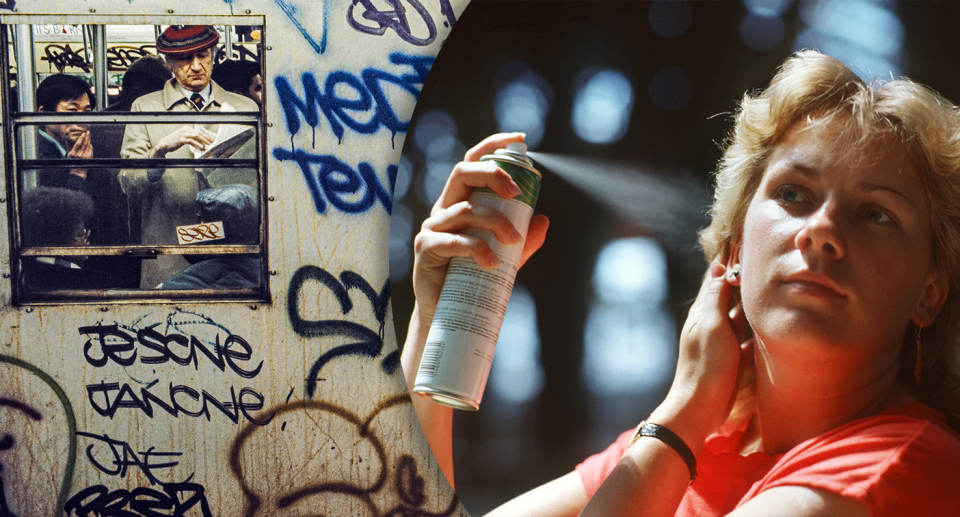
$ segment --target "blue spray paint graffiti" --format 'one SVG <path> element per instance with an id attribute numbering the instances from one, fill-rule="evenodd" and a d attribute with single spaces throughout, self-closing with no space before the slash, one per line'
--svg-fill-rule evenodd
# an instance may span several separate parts
<path id="1" fill-rule="evenodd" d="M 396 181 L 398 169 L 397 165 L 389 165 L 387 171 L 389 190 L 385 188 L 379 180 L 375 171 L 371 165 L 365 162 L 360 163 L 357 171 L 333 156 L 311 154 L 298 149 L 292 152 L 278 147 L 273 154 L 276 159 L 282 161 L 292 160 L 296 161 L 304 175 L 313 198 L 317 212 L 321 214 L 326 213 L 327 201 L 337 209 L 350 213 L 358 213 L 370 209 L 378 199 L 382 203 L 388 214 L 392 213 L 392 194 Z M 313 165 L 319 165 L 317 172 L 313 172 Z"/>
<path id="2" fill-rule="evenodd" d="M 409 93 L 415 102 L 429 70 L 434 61 L 434 57 L 420 56 L 410 56 L 400 53 L 393 53 L 388 57 L 391 63 L 408 69 L 399 75 L 372 68 L 368 68 L 362 71 L 359 78 L 347 72 L 335 71 L 327 75 L 322 92 L 315 76 L 309 72 L 303 73 L 302 80 L 304 96 L 302 100 L 296 93 L 288 80 L 283 76 L 275 78 L 276 91 L 284 111 L 291 138 L 299 132 L 301 127 L 300 115 L 316 131 L 320 123 L 318 108 L 323 114 L 340 144 L 344 133 L 344 125 L 361 134 L 373 134 L 383 126 L 393 134 L 407 131 L 409 120 L 399 120 L 383 88 L 383 83 L 392 84 Z M 351 95 L 343 95 L 344 90 L 351 90 Z M 359 120 L 360 115 L 367 120 Z"/>
<path id="3" fill-rule="evenodd" d="M 431 15 L 419 0 L 407 0 L 410 5 L 425 25 L 428 33 L 425 37 L 419 38 L 413 35 L 402 0 L 386 0 L 394 9 L 382 11 L 373 5 L 372 0 L 353 0 L 347 11 L 347 20 L 350 26 L 359 32 L 379 36 L 384 34 L 387 29 L 392 29 L 405 41 L 414 45 L 425 46 L 433 42 L 437 34 L 436 25 Z M 447 20 L 443 22 L 445 27 L 452 27 L 456 20 L 456 17 L 449 0 L 440 0 L 441 13 Z M 376 26 L 366 25 L 357 20 L 354 12 L 357 5 L 364 7 L 360 17 L 373 22 Z"/>
<path id="4" fill-rule="evenodd" d="M 335 358 L 346 355 L 356 355 L 374 358 L 382 353 L 385 319 L 390 297 L 389 281 L 385 282 L 379 293 L 360 275 L 351 271 L 344 271 L 338 279 L 320 267 L 308 265 L 297 270 L 291 279 L 287 302 L 290 321 L 295 332 L 302 337 L 319 337 L 338 336 L 352 339 L 352 343 L 338 346 L 321 355 L 314 363 L 306 380 L 305 392 L 308 398 L 313 396 L 316 390 L 318 375 L 323 366 Z M 331 291 L 339 303 L 342 315 L 348 314 L 354 307 L 349 295 L 349 289 L 358 289 L 372 302 L 375 316 L 380 326 L 376 332 L 362 325 L 350 321 L 334 320 L 304 320 L 299 311 L 299 302 L 302 286 L 309 280 L 317 281 Z M 398 364 L 397 352 L 393 352 L 383 360 L 382 366 L 388 374 L 393 374 Z"/>
<path id="5" fill-rule="evenodd" d="M 275 0 L 276 4 L 286 15 L 309 44 L 318 54 L 322 54 L 326 50 L 328 20 L 327 13 L 327 9 L 323 6 L 322 20 L 323 24 L 322 33 L 319 44 L 314 38 L 299 21 L 300 15 L 299 9 L 290 2 L 283 0 Z M 311 15 L 314 15 L 313 11 L 316 9 L 316 3 L 310 3 Z"/>

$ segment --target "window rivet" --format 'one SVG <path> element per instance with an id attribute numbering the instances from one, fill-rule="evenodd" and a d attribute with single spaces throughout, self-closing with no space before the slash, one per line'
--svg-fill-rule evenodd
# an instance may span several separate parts
<path id="1" fill-rule="evenodd" d="M 246 9 L 245 12 L 245 14 L 251 14 L 252 11 L 250 9 Z"/>
<path id="2" fill-rule="evenodd" d="M 266 50 L 270 51 L 272 50 L 272 46 L 268 46 L 267 45 Z"/>
<path id="3" fill-rule="evenodd" d="M 96 11 L 96 9 L 94 8 L 90 8 L 90 12 L 93 13 L 97 12 Z"/>
<path id="4" fill-rule="evenodd" d="M 273 123 L 272 122 L 268 122 L 267 125 L 269 127 L 273 127 Z"/>
<path id="5" fill-rule="evenodd" d="M 249 307 L 250 309 L 255 311 L 258 310 L 258 306 L 256 305 L 250 305 Z"/>
<path id="6" fill-rule="evenodd" d="M 180 306 L 175 306 L 175 310 L 181 312 L 183 311 L 183 308 Z"/>
<path id="7" fill-rule="evenodd" d="M 174 12 L 174 10 L 172 9 L 167 9 L 167 13 L 169 14 L 173 14 Z"/>
<path id="8" fill-rule="evenodd" d="M 31 313 L 35 310 L 31 307 L 29 307 L 25 309 L 25 312 L 30 313 Z"/>
<path id="9" fill-rule="evenodd" d="M 102 312 L 108 312 L 109 310 L 109 308 L 104 306 L 105 307 L 101 307 L 100 310 Z"/>
<path id="10" fill-rule="evenodd" d="M 6 199 L 2 197 L 0 197 L 0 203 L 5 203 L 6 201 Z"/>
<path id="11" fill-rule="evenodd" d="M 10 278 L 10 273 L 3 273 L 3 278 Z"/>
<path id="12" fill-rule="evenodd" d="M 269 273 L 271 276 L 275 276 L 279 273 L 275 270 L 270 270 Z"/>
<path id="13" fill-rule="evenodd" d="M 268 199 L 270 201 L 275 201 L 275 197 L 273 196 L 269 196 Z"/>

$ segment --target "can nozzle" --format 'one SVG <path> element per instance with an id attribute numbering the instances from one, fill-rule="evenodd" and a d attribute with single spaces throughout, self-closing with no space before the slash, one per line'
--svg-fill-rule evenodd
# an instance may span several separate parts
<path id="1" fill-rule="evenodd" d="M 515 142 L 517 143 L 512 143 L 507 145 L 506 149 L 510 151 L 516 152 L 526 156 L 527 146 L 525 143 L 519 142 Z"/>

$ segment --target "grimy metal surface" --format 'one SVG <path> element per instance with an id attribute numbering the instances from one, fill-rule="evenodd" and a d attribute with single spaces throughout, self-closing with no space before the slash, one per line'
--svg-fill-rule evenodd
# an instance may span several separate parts
<path id="1" fill-rule="evenodd" d="M 162 301 L 13 306 L 8 209 L 0 210 L 0 267 L 6 275 L 0 281 L 0 514 L 24 517 L 68 515 L 309 516 L 465 515 L 430 453 L 418 425 L 402 378 L 390 306 L 387 257 L 392 185 L 408 122 L 431 63 L 468 0 L 405 1 L 227 0 L 158 1 L 154 0 L 0 0 L 0 21 L 5 24 L 193 24 L 262 25 L 266 124 L 265 160 L 269 303 Z M 9 148 L 0 154 L 7 175 L 11 169 Z"/>

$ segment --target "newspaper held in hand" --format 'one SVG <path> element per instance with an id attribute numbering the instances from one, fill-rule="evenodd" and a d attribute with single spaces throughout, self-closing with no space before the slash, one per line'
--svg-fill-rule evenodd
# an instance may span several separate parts
<path id="1" fill-rule="evenodd" d="M 204 159 L 255 159 L 257 155 L 257 148 L 256 129 L 251 126 L 238 132 L 239 126 L 222 124 L 214 142 L 208 146 L 197 158 Z M 198 170 L 207 183 L 208 188 L 212 188 L 235 184 L 244 184 L 257 188 L 257 172 L 255 168 L 218 167 L 198 168 Z"/>

